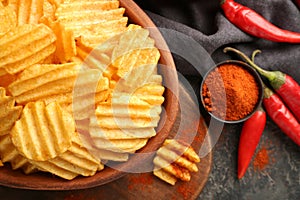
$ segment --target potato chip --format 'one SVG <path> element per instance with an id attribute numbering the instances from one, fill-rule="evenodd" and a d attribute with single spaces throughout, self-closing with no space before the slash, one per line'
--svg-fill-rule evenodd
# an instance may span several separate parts
<path id="1" fill-rule="evenodd" d="M 198 156 L 195 152 L 193 148 L 181 142 L 179 142 L 174 139 L 166 139 L 162 147 L 159 148 L 153 161 L 154 167 L 153 174 L 168 183 L 172 185 L 176 184 L 176 177 L 184 181 L 188 181 L 192 178 L 190 172 L 197 172 L 198 170 L 196 163 L 200 162 L 200 158 Z"/>
<path id="2" fill-rule="evenodd" d="M 95 145 L 98 149 L 102 149 L 115 152 L 122 153 L 134 153 L 136 150 L 140 149 L 145 146 L 148 140 L 148 138 L 134 139 L 116 139 L 110 140 L 98 138 L 93 138 L 93 141 Z"/>
<path id="3" fill-rule="evenodd" d="M 43 97 L 53 95 L 70 92 L 73 90 L 75 80 L 77 76 L 81 66 L 76 63 L 69 63 L 67 64 L 56 65 L 54 64 L 44 65 L 40 64 L 32 66 L 20 74 L 19 78 L 8 87 L 8 89 L 12 95 L 16 97 L 16 101 L 21 104 L 23 104 L 32 101 L 37 101 Z"/>
<path id="4" fill-rule="evenodd" d="M 26 24 L 17 27 L 1 37 L 0 40 L 0 46 L 3 48 L 0 48 L 0 68 L 4 68 L 7 72 L 11 74 L 15 74 L 34 64 L 42 61 L 49 56 L 54 53 L 56 47 L 54 43 L 56 39 L 55 35 L 50 28 L 43 24 L 37 24 L 39 25 L 31 24 Z"/>
<path id="5" fill-rule="evenodd" d="M 188 169 L 182 167 L 178 165 L 171 163 L 164 159 L 158 156 L 156 156 L 153 161 L 154 165 L 158 167 L 163 169 L 166 172 L 177 178 L 178 178 L 183 181 L 190 181 L 191 177 L 190 173 L 189 173 Z"/>
<path id="6" fill-rule="evenodd" d="M 74 12 L 68 13 L 59 13 L 60 9 L 57 10 L 56 15 L 58 21 L 68 27 L 77 26 L 85 27 L 89 25 L 98 24 L 104 21 L 117 20 L 123 17 L 125 10 L 124 8 L 116 8 L 118 9 L 108 10 L 104 10 L 100 12 L 96 12 L 92 10 L 91 12 L 82 12 L 78 13 Z M 108 30 L 109 29 L 114 27 L 107 26 Z"/>
<path id="7" fill-rule="evenodd" d="M 22 111 L 22 107 L 20 106 L 15 106 L 15 100 L 13 97 L 7 96 L 6 97 L 6 92 L 4 88 L 0 87 L 0 136 L 3 135 L 8 134 L 16 121 L 18 120 L 20 116 Z"/>
<path id="8" fill-rule="evenodd" d="M 181 154 L 186 157 L 191 161 L 196 163 L 201 161 L 199 157 L 195 152 L 192 147 L 189 146 L 185 144 L 181 144 L 181 143 L 175 140 L 167 139 L 166 141 L 165 139 L 164 146 L 165 146 L 170 149 L 175 151 L 178 152 L 179 155 L 181 155 Z"/>
<path id="9" fill-rule="evenodd" d="M 144 128 L 153 128 L 157 126 L 158 125 L 159 117 L 160 119 L 159 115 L 154 116 L 150 116 L 143 118 L 134 118 L 131 116 L 127 117 L 123 117 L 107 116 L 98 115 L 97 118 L 97 123 L 101 128 L 114 129 L 125 129 Z"/>
<path id="10" fill-rule="evenodd" d="M 95 150 L 95 151 L 93 155 L 97 156 L 98 157 L 102 160 L 107 160 L 119 162 L 124 162 L 128 160 L 129 158 L 129 153 L 121 153 L 107 150 L 103 149 L 99 149 Z"/>
<path id="11" fill-rule="evenodd" d="M 43 102 L 39 101 L 35 103 L 28 103 L 23 110 L 22 116 L 15 124 L 11 131 L 12 142 L 16 147 L 19 152 L 25 157 L 29 159 L 39 161 L 43 161 L 48 160 L 55 157 L 64 152 L 71 146 L 72 142 L 72 138 L 75 132 L 75 124 L 74 120 L 71 115 L 63 111 L 59 105 L 55 102 L 51 103 L 47 105 Z"/>
<path id="12" fill-rule="evenodd" d="M 129 129 L 108 129 L 99 127 L 97 123 L 96 125 L 92 123 L 91 124 L 89 130 L 91 137 L 97 138 L 110 139 L 124 139 L 143 138 L 150 138 L 156 135 L 156 132 L 154 128 L 145 128 L 137 129 L 139 128 Z M 91 120 L 95 120 L 95 118 L 91 118 Z"/>
<path id="13" fill-rule="evenodd" d="M 15 147 L 12 142 L 9 134 L 5 134 L 7 135 L 0 136 L 0 157 L 3 163 L 4 162 L 10 162 L 11 165 L 13 170 L 21 169 L 27 174 L 37 171 L 37 168 L 36 168 L 32 165 L 29 163 L 28 159 L 27 159 L 21 155 L 19 153 Z"/>
<path id="14" fill-rule="evenodd" d="M 1 36 L 8 32 L 16 27 L 16 17 L 15 13 L 11 8 L 7 6 L 5 8 L 0 2 L 0 17 L 1 21 L 0 30 L 0 36 Z"/>
<path id="15" fill-rule="evenodd" d="M 82 13 L 89 13 L 94 11 L 101 12 L 101 11 L 117 9 L 119 6 L 119 1 L 115 0 L 110 0 L 112 1 L 97 1 L 93 2 L 85 1 L 69 2 L 71 1 L 65 3 L 59 4 L 57 9 L 56 12 L 56 17 L 63 15 L 65 15 L 71 13 L 77 13 L 75 12 Z"/>
<path id="16" fill-rule="evenodd" d="M 179 155 L 175 152 L 171 150 L 170 150 L 164 146 L 157 151 L 157 155 L 172 163 L 175 163 L 182 167 L 186 168 L 187 169 L 191 172 L 197 172 L 198 170 L 198 169 L 195 163 L 191 161 L 186 158 Z"/>
<path id="17" fill-rule="evenodd" d="M 79 135 L 84 147 L 94 156 L 102 161 L 102 162 L 110 160 L 112 161 L 123 162 L 127 161 L 129 157 L 129 153 L 122 153 L 110 151 L 111 150 L 100 149 L 96 147 L 93 140 L 88 133 L 88 130 L 87 133 L 83 133 L 79 134 Z M 86 128 L 82 128 L 80 129 L 84 129 Z"/>
<path id="18" fill-rule="evenodd" d="M 41 65 L 43 64 L 34 65 L 22 72 L 17 80 L 8 87 L 10 92 L 16 97 L 16 101 L 20 104 L 24 104 L 33 101 L 43 100 L 47 102 L 56 101 L 66 101 L 70 103 L 74 100 L 76 101 L 75 109 L 79 110 L 88 106 L 94 106 L 95 102 L 101 101 L 107 98 L 107 94 L 103 92 L 109 88 L 109 84 L 107 78 L 101 78 L 101 72 L 98 70 L 81 70 L 81 65 L 77 63 L 67 63 L 65 64 L 49 64 Z M 93 99 L 86 102 L 80 102 L 80 100 L 92 95 L 95 95 L 95 100 Z"/>
<path id="19" fill-rule="evenodd" d="M 3 71 L 1 72 L 1 68 L 0 70 L 0 74 L 1 74 L 3 75 L 0 75 L 0 87 L 2 87 L 6 88 L 13 82 L 17 79 L 17 75 L 14 75 L 7 73 L 6 72 L 2 67 Z M 3 74 L 2 73 L 3 72 Z"/>
<path id="20" fill-rule="evenodd" d="M 97 50 L 94 50 L 91 46 L 85 45 L 87 44 L 82 43 L 82 37 L 80 37 L 79 39 L 78 37 L 76 44 L 77 44 L 76 49 L 77 47 L 77 55 L 85 62 L 82 64 L 88 68 L 94 69 L 98 69 L 102 72 L 104 72 L 108 67 L 111 61 L 109 55 L 108 56 L 106 52 L 101 52 Z"/>
<path id="21" fill-rule="evenodd" d="M 56 21 L 57 22 L 50 23 L 50 26 L 53 31 L 55 34 L 57 39 L 56 40 L 56 52 L 55 50 L 56 63 L 65 63 L 71 60 L 71 58 L 75 56 L 76 54 L 76 47 L 75 38 L 73 32 L 70 30 L 65 29 L 64 25 Z"/>
<path id="22" fill-rule="evenodd" d="M 102 129 L 120 129 L 124 130 L 131 129 L 142 129 L 153 128 L 157 126 L 160 118 L 161 106 L 151 106 L 146 102 L 142 101 L 138 96 L 132 96 L 125 93 L 116 93 L 118 94 L 113 94 L 112 98 L 107 100 L 109 101 L 98 104 L 95 114 L 98 120 L 91 120 L 91 126 L 94 127 L 98 126 Z"/>
<path id="23" fill-rule="evenodd" d="M 148 48 L 146 40 L 147 41 L 149 35 L 149 31 L 145 29 L 139 28 L 133 29 L 132 31 L 129 27 L 129 30 L 121 34 L 119 43 L 114 50 L 112 54 L 112 56 L 113 66 L 119 69 L 120 70 L 119 75 L 121 77 L 125 76 L 123 71 L 130 71 L 130 70 L 137 60 L 139 54 L 141 49 L 144 48 Z M 154 43 L 150 43 L 148 47 L 153 47 Z"/>
<path id="24" fill-rule="evenodd" d="M 176 181 L 177 183 L 177 178 L 174 176 L 168 173 L 163 170 L 158 168 L 159 167 L 154 167 L 153 174 L 162 180 L 172 185 L 175 185 Z"/>
<path id="25" fill-rule="evenodd" d="M 25 24 L 36 24 L 40 21 L 39 20 L 43 15 L 43 7 L 44 1 L 38 0 L 18 0 L 16 5 L 18 9 L 17 10 L 17 21 L 18 26 Z"/>
<path id="26" fill-rule="evenodd" d="M 53 21 L 55 20 L 55 14 L 56 6 L 55 4 L 50 2 L 51 0 L 50 1 L 46 0 L 44 0 L 43 5 L 43 14 L 42 18 L 44 17 L 49 19 Z M 40 20 L 41 22 L 41 19 Z"/>
<path id="27" fill-rule="evenodd" d="M 73 137 L 72 146 L 65 152 L 61 154 L 56 157 L 46 161 L 29 161 L 33 164 L 39 168 L 40 170 L 49 172 L 63 178 L 70 180 L 74 178 L 79 175 L 86 176 L 90 176 L 94 175 L 98 171 L 104 169 L 103 163 L 101 164 L 100 160 L 91 155 L 89 151 L 85 148 L 83 146 L 78 135 Z"/>

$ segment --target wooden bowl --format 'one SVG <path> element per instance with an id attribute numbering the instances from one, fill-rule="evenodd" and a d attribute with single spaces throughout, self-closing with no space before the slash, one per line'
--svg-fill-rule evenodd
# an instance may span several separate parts
<path id="1" fill-rule="evenodd" d="M 151 156 L 146 154 L 145 156 L 137 156 L 133 155 L 127 162 L 119 164 L 113 169 L 109 167 L 107 167 L 103 170 L 90 177 L 77 177 L 70 181 L 65 180 L 47 173 L 40 172 L 28 175 L 25 174 L 18 170 L 15 171 L 11 169 L 9 165 L 0 168 L 0 185 L 16 188 L 39 190 L 68 190 L 81 189 L 99 186 L 117 179 L 124 175 L 134 167 L 139 167 L 142 163 L 151 162 L 152 158 Z M 140 153 L 152 152 L 158 149 L 164 140 L 168 135 L 175 121 L 178 110 L 178 79 L 173 59 L 163 38 L 160 33 L 151 20 L 132 0 L 120 0 L 120 5 L 126 9 L 126 14 L 129 18 L 130 22 L 140 25 L 146 28 L 151 28 L 150 35 L 159 45 L 161 56 L 159 63 L 167 67 L 169 69 L 160 71 L 164 80 L 164 85 L 170 86 L 173 88 L 167 88 L 164 94 L 165 100 L 164 105 L 165 112 L 162 113 L 161 119 L 158 128 L 158 132 L 156 136 L 150 139 L 145 147 L 138 151 Z"/>

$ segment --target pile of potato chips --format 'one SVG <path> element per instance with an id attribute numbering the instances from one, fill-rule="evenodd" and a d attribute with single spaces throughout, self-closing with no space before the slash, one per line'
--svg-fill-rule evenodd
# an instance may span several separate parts
<path id="1" fill-rule="evenodd" d="M 191 146 L 175 140 L 176 139 L 166 139 L 163 145 L 157 152 L 155 157 L 153 161 L 154 167 L 153 174 L 162 180 L 174 186 L 178 179 L 185 181 L 190 181 L 191 177 L 191 172 L 197 172 L 198 169 L 196 164 L 200 162 L 200 158 L 199 157 Z"/>
<path id="2" fill-rule="evenodd" d="M 164 88 L 162 84 L 162 78 L 157 71 L 157 64 L 160 57 L 159 51 L 154 45 L 154 40 L 149 37 L 149 31 L 137 25 L 128 24 L 128 19 L 124 14 L 125 10 L 119 6 L 119 0 L 1 0 L 0 5 L 0 15 L 2 20 L 0 27 L 0 166 L 4 163 L 9 163 L 13 169 L 21 169 L 27 174 L 38 171 L 49 172 L 63 178 L 70 180 L 79 175 L 90 176 L 103 169 L 105 161 L 127 161 L 130 155 L 145 146 L 150 138 L 156 136 L 156 130 L 162 110 Z"/>

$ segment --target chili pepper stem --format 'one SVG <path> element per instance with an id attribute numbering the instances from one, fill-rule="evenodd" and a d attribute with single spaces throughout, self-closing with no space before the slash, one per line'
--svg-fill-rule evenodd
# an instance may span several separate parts
<path id="1" fill-rule="evenodd" d="M 264 89 L 264 98 L 268 98 L 272 96 L 274 93 L 274 92 L 265 85 L 263 85 Z"/>
<path id="2" fill-rule="evenodd" d="M 224 53 L 227 53 L 229 51 L 235 52 L 237 54 L 248 63 L 262 75 L 269 79 L 271 81 L 277 78 L 275 72 L 273 72 L 267 71 L 261 68 L 253 62 L 254 58 L 256 54 L 262 52 L 259 50 L 255 50 L 252 55 L 252 60 L 242 52 L 238 50 L 231 47 L 227 47 L 223 49 Z"/>

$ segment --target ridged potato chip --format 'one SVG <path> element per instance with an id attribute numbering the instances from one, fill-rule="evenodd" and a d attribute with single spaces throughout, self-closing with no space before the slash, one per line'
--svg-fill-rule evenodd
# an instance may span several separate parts
<path id="1" fill-rule="evenodd" d="M 162 157 L 156 156 L 153 161 L 154 165 L 158 167 L 163 169 L 166 172 L 177 178 L 181 179 L 183 181 L 190 181 L 191 177 L 190 173 L 189 173 L 188 169 L 186 169 L 182 167 L 172 163 L 171 165 L 167 160 L 160 158 Z"/>
<path id="2" fill-rule="evenodd" d="M 190 181 L 191 177 L 190 172 L 197 172 L 198 170 L 196 163 L 200 162 L 200 159 L 192 147 L 177 141 L 174 139 L 166 139 L 162 147 L 159 148 L 153 161 L 154 167 L 153 174 L 159 178 L 172 185 L 176 183 L 177 178 L 183 181 Z"/>
<path id="3" fill-rule="evenodd" d="M 157 152 L 157 155 L 172 163 L 175 163 L 182 167 L 186 168 L 187 169 L 191 172 L 197 172 L 198 170 L 198 169 L 195 163 L 182 156 L 178 155 L 177 153 L 166 148 L 166 146 L 162 146 Z"/>
<path id="4" fill-rule="evenodd" d="M 56 21 L 54 22 L 49 22 L 49 25 L 55 34 L 57 39 L 56 40 L 55 63 L 65 63 L 71 60 L 72 56 L 73 57 L 77 54 L 76 50 L 76 46 L 75 39 L 73 31 L 66 29 L 64 25 Z"/>
<path id="5" fill-rule="evenodd" d="M 98 126 L 102 128 L 113 129 L 125 129 L 146 128 L 152 128 L 157 127 L 160 116 L 159 116 L 161 109 L 160 107 L 155 107 L 158 109 L 150 109 L 150 106 L 144 102 L 144 105 L 138 104 L 137 105 L 133 104 L 126 104 L 126 100 L 125 103 L 121 104 L 114 102 L 112 104 L 108 103 L 100 103 L 103 105 L 108 104 L 112 106 L 111 109 L 110 114 L 102 114 L 99 110 L 100 108 L 96 110 L 97 122 Z M 145 111 L 141 111 L 142 108 Z"/>
<path id="6" fill-rule="evenodd" d="M 14 98 L 10 96 L 6 96 L 6 92 L 5 88 L 0 87 L 0 136 L 3 135 L 8 134 L 16 121 L 18 120 L 20 116 L 22 111 L 22 107 L 20 106 L 15 106 L 15 100 Z"/>
<path id="7" fill-rule="evenodd" d="M 127 161 L 129 157 L 129 153 L 123 153 L 111 151 L 110 150 L 100 149 L 96 147 L 94 141 L 88 133 L 89 132 L 84 132 L 86 133 L 80 133 L 79 135 L 84 147 L 94 156 L 102 161 L 102 163 L 104 163 L 109 160 L 112 161 L 123 162 Z"/>
<path id="8" fill-rule="evenodd" d="M 49 172 L 65 179 L 70 180 L 74 178 L 79 175 L 86 176 L 90 176 L 94 175 L 98 171 L 104 169 L 103 163 L 101 164 L 100 160 L 96 158 L 85 148 L 84 148 L 82 143 L 77 134 L 73 138 L 71 147 L 65 152 L 49 160 L 45 161 L 29 161 L 33 164 L 39 168 L 40 170 Z"/>
<path id="9" fill-rule="evenodd" d="M 16 27 L 16 23 L 17 23 L 16 19 L 16 15 L 14 11 L 9 7 L 8 6 L 4 7 L 0 1 L 0 17 L 1 21 L 0 28 L 0 36 L 2 36 L 3 35 L 11 30 Z"/>
<path id="10" fill-rule="evenodd" d="M 107 78 L 102 78 L 101 72 L 98 70 L 81 70 L 81 65 L 77 63 L 67 63 L 65 64 L 40 64 L 34 65 L 23 71 L 15 82 L 9 85 L 8 88 L 11 94 L 16 97 L 17 103 L 24 104 L 35 101 L 42 100 L 48 103 L 55 101 L 59 102 L 63 106 L 67 107 L 70 112 L 74 111 L 76 119 L 82 119 L 86 117 L 95 110 L 94 109 L 90 110 L 97 102 L 105 100 L 108 96 L 107 91 L 109 88 L 109 83 Z"/>
<path id="11" fill-rule="evenodd" d="M 67 1 L 58 5 L 58 7 L 56 11 L 56 16 L 65 15 L 66 13 L 83 12 L 89 13 L 93 11 L 98 11 L 100 12 L 106 10 L 110 10 L 117 9 L 119 6 L 119 1 L 115 0 L 110 0 L 112 1 Z"/>
<path id="12" fill-rule="evenodd" d="M 177 178 L 174 176 L 161 169 L 160 168 L 155 166 L 153 172 L 153 174 L 162 180 L 163 180 L 168 183 L 172 185 L 175 185 L 176 181 L 177 183 Z"/>
<path id="13" fill-rule="evenodd" d="M 39 161 L 43 161 L 48 160 L 54 158 L 67 150 L 71 146 L 72 142 L 72 138 L 75 132 L 75 124 L 74 120 L 71 115 L 63 111 L 59 105 L 55 102 L 51 103 L 47 105 L 43 102 L 39 101 L 35 103 L 28 103 L 23 110 L 21 118 L 17 121 L 11 131 L 11 136 L 13 144 L 15 145 L 20 154 L 29 159 Z"/>
<path id="14" fill-rule="evenodd" d="M 119 153 L 133 153 L 137 150 L 140 149 L 145 146 L 148 140 L 148 138 L 136 139 L 116 139 L 110 140 L 98 138 L 93 138 L 93 141 L 95 145 L 98 149 L 101 149 Z"/>
<path id="15" fill-rule="evenodd" d="M 3 163 L 8 162 L 9 162 L 14 170 L 21 169 L 27 174 L 37 171 L 37 168 L 32 165 L 28 160 L 19 153 L 13 144 L 10 137 L 10 134 L 5 134 L 7 135 L 0 136 L 0 157 Z"/>
<path id="16" fill-rule="evenodd" d="M 25 24 L 21 26 L 18 26 L 7 33 L 0 38 L 0 68 L 4 68 L 7 72 L 11 74 L 15 74 L 34 64 L 41 62 L 46 58 L 53 54 L 56 48 L 55 43 L 56 38 L 55 35 L 50 28 L 43 24 Z"/>
<path id="17" fill-rule="evenodd" d="M 40 0 L 18 0 L 16 5 L 14 5 L 18 8 L 16 9 L 18 26 L 25 24 L 36 24 L 40 21 L 39 20 L 43 15 L 43 13 L 44 1 Z"/>
<path id="18" fill-rule="evenodd" d="M 165 145 L 168 149 L 176 151 L 180 156 L 181 154 L 186 157 L 190 160 L 197 163 L 198 162 L 200 162 L 200 158 L 199 157 L 193 149 L 193 148 L 185 144 L 181 144 L 181 143 L 173 139 L 166 139 L 164 143 L 164 147 Z"/>

